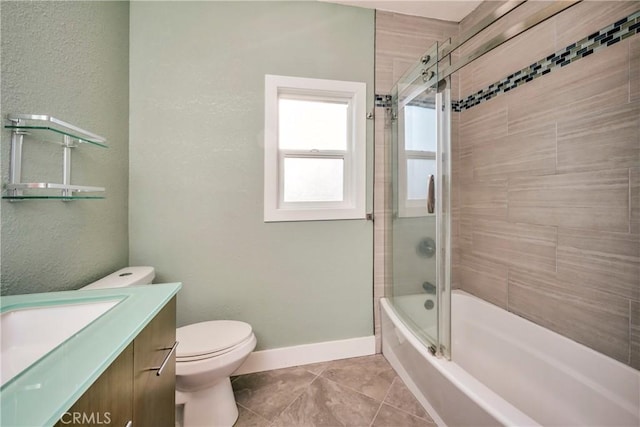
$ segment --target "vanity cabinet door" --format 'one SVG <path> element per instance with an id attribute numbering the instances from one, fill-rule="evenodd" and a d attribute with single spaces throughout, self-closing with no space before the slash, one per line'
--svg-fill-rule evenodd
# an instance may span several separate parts
<path id="1" fill-rule="evenodd" d="M 55 427 L 72 426 L 91 426 L 102 425 L 122 427 L 126 426 L 132 421 L 133 411 L 132 403 L 133 399 L 133 376 L 134 346 L 132 342 L 69 410 L 65 412 L 57 423 Z"/>
<path id="2" fill-rule="evenodd" d="M 176 298 L 174 297 L 143 330 L 136 338 L 134 342 L 134 370 L 133 393 L 134 397 L 133 406 L 133 427 L 175 427 L 175 352 L 170 351 L 175 342 L 176 332 Z M 158 375 L 158 368 L 167 360 L 160 375 Z"/>

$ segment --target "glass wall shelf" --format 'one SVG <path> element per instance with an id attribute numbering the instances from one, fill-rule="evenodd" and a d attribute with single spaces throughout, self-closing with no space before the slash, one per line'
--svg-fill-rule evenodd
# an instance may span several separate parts
<path id="1" fill-rule="evenodd" d="M 25 195 L 15 196 L 5 195 L 1 198 L 11 201 L 30 200 L 59 200 L 63 201 L 86 200 L 96 200 L 105 199 L 105 196 L 68 196 L 54 195 L 50 196 L 44 195 Z"/>
<path id="2" fill-rule="evenodd" d="M 20 131 L 24 131 L 26 134 L 31 135 L 42 141 L 64 144 L 64 139 L 55 140 L 51 140 L 57 135 L 67 136 L 80 143 L 87 143 L 104 148 L 108 148 L 105 138 L 82 129 L 63 121 L 47 115 L 37 115 L 18 114 L 14 115 L 8 115 L 7 119 L 12 123 L 5 125 L 5 128 Z"/>
<path id="3" fill-rule="evenodd" d="M 5 186 L 6 193 L 1 198 L 11 201 L 40 199 L 44 200 L 49 199 L 67 201 L 85 199 L 105 199 L 100 195 L 77 195 L 73 193 L 87 193 L 104 192 L 105 188 L 101 187 L 77 185 L 71 184 L 71 150 L 80 143 L 84 143 L 103 148 L 107 148 L 105 138 L 58 119 L 47 115 L 15 114 L 6 116 L 10 123 L 4 126 L 12 131 L 10 167 L 10 180 Z M 29 136 L 29 140 L 36 140 L 46 142 L 52 142 L 61 145 L 63 150 L 62 173 L 62 183 L 36 182 L 22 182 L 22 170 L 23 145 L 25 136 Z"/>

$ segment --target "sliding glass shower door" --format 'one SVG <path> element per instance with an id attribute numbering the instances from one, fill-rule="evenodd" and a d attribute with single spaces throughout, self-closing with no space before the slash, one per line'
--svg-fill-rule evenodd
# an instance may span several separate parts
<path id="1" fill-rule="evenodd" d="M 392 301 L 394 307 L 402 319 L 434 354 L 449 356 L 449 340 L 449 277 L 450 267 L 449 254 L 450 134 L 450 91 L 448 81 L 438 80 L 437 48 L 436 44 L 421 60 L 417 66 L 403 77 L 393 89 L 392 98 L 392 139 L 391 143 L 392 185 L 391 253 Z"/>

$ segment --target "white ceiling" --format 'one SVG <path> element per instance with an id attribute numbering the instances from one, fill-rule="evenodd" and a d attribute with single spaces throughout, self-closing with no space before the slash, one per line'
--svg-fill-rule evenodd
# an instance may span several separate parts
<path id="1" fill-rule="evenodd" d="M 414 0 L 410 1 L 404 0 L 319 0 L 330 2 L 366 8 L 395 12 L 405 14 L 456 22 L 459 22 L 480 4 L 482 0 Z"/>

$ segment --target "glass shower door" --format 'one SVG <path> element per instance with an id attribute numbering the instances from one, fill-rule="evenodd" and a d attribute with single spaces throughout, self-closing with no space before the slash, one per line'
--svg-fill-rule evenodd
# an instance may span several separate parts
<path id="1" fill-rule="evenodd" d="M 448 146 L 449 130 L 449 89 L 446 82 L 437 80 L 436 45 L 415 69 L 405 75 L 392 91 L 392 176 L 393 212 L 391 222 L 391 259 L 392 295 L 390 299 L 398 314 L 414 333 L 433 353 L 447 355 L 449 350 L 449 299 L 448 238 L 449 204 L 448 200 L 449 170 Z"/>

